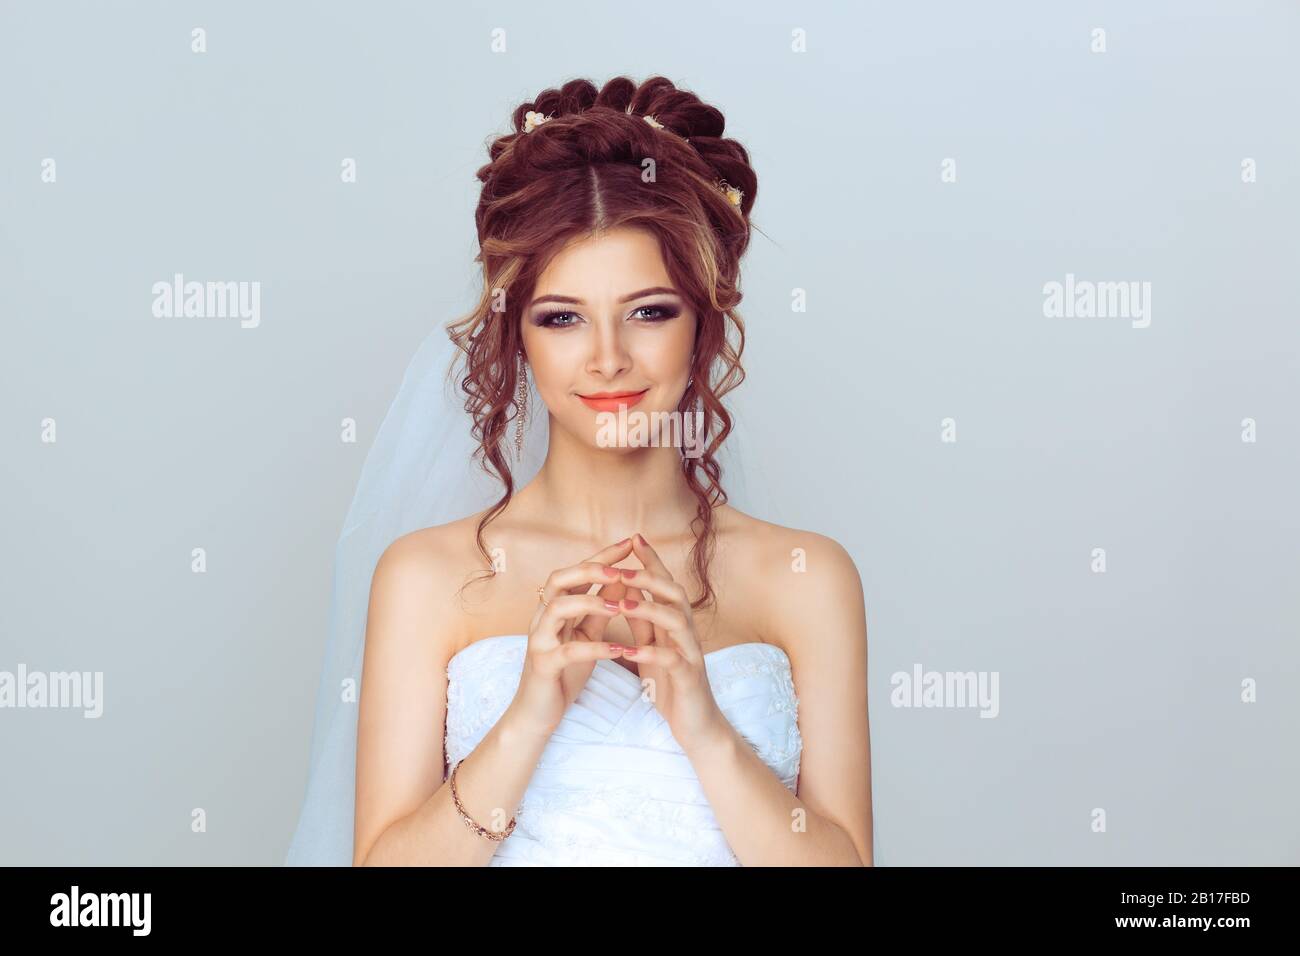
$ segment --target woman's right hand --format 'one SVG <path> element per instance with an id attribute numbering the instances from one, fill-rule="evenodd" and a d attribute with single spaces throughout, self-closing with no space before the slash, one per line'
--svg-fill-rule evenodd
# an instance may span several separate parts
<path id="1" fill-rule="evenodd" d="M 598 659 L 615 659 L 622 653 L 618 646 L 602 640 L 609 621 L 620 612 L 619 601 L 627 591 L 617 570 L 611 574 L 604 569 L 632 554 L 631 538 L 601 550 L 584 562 L 552 571 L 542 588 L 547 605 L 540 603 L 531 624 L 522 676 L 512 706 L 520 723 L 532 732 L 549 739 L 569 706 L 583 689 Z M 592 584 L 602 585 L 596 594 L 586 594 Z"/>

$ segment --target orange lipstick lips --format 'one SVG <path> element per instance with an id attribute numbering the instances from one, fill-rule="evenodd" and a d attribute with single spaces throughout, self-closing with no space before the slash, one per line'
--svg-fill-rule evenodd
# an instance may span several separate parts
<path id="1" fill-rule="evenodd" d="M 642 399 L 649 389 L 645 389 L 638 392 L 628 392 L 594 393 L 590 395 L 579 395 L 580 400 L 590 408 L 597 411 L 605 411 L 616 412 L 620 406 L 632 407 Z"/>

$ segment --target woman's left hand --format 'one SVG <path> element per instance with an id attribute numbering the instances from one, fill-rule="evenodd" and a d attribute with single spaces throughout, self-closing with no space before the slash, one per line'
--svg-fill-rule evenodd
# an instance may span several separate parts
<path id="1" fill-rule="evenodd" d="M 633 554 L 644 564 L 644 569 L 621 569 L 623 582 L 628 588 L 628 595 L 621 603 L 620 613 L 627 620 L 637 646 L 624 652 L 624 657 L 637 663 L 644 690 L 666 720 L 678 744 L 687 752 L 718 739 L 729 726 L 713 695 L 706 671 L 705 660 L 695 633 L 693 611 L 684 587 L 675 581 L 658 555 L 643 537 L 638 534 L 633 536 Z M 636 600 L 639 590 L 650 593 L 654 601 Z"/>

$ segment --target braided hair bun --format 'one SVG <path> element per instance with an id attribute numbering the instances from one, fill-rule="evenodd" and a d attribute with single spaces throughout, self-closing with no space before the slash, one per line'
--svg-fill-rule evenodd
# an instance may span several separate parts
<path id="1" fill-rule="evenodd" d="M 737 245 L 732 235 L 732 250 L 738 258 L 749 244 L 749 215 L 757 195 L 757 178 L 743 144 L 723 136 L 726 121 L 721 111 L 663 76 L 654 76 L 638 85 L 626 76 L 612 79 L 599 89 L 588 79 L 575 79 L 517 106 L 512 115 L 513 132 L 495 139 L 489 146 L 490 162 L 479 169 L 476 176 L 485 184 L 476 217 L 482 242 L 493 204 L 550 175 L 595 166 L 625 165 L 641 179 L 648 167 L 654 176 L 646 185 L 661 184 L 674 177 L 698 189 L 720 192 L 732 209 L 716 204 L 716 197 L 702 191 L 703 210 L 727 236 L 741 231 L 744 240 Z"/>

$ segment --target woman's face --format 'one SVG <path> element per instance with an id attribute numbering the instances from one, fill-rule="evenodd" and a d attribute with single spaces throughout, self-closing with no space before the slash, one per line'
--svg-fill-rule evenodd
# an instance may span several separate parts
<path id="1" fill-rule="evenodd" d="M 618 413 L 620 404 L 626 404 L 629 413 L 675 412 L 690 376 L 697 317 L 685 298 L 672 285 L 655 234 L 641 228 L 621 227 L 601 235 L 574 241 L 553 258 L 541 276 L 522 314 L 522 339 L 539 394 L 559 426 L 595 447 L 602 411 Z M 604 393 L 636 393 L 630 398 L 592 399 Z"/>

